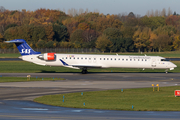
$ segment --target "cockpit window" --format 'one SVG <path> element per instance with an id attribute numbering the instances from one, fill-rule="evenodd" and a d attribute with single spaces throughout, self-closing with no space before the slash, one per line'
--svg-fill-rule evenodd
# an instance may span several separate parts
<path id="1" fill-rule="evenodd" d="M 166 59 L 165 59 L 161 59 L 161 61 L 170 61 Z"/>

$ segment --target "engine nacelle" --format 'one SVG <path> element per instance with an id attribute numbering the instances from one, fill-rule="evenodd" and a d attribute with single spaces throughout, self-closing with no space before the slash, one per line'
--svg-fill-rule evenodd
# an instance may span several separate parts
<path id="1" fill-rule="evenodd" d="M 40 59 L 50 61 L 55 60 L 55 53 L 44 53 L 46 54 L 42 54 L 37 57 Z"/>

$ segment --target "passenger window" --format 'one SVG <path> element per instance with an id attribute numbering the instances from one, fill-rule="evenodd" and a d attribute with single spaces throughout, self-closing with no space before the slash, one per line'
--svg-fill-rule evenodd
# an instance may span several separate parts
<path id="1" fill-rule="evenodd" d="M 145 61 L 147 61 L 146 58 Z"/>
<path id="2" fill-rule="evenodd" d="M 101 61 L 101 58 L 100 59 Z"/>
<path id="3" fill-rule="evenodd" d="M 93 59 L 96 60 L 96 58 Z"/>
<path id="4" fill-rule="evenodd" d="M 87 60 L 87 58 L 84 59 Z"/>
<path id="5" fill-rule="evenodd" d="M 143 62 L 143 59 L 142 60 Z"/>
<path id="6" fill-rule="evenodd" d="M 61 58 L 64 59 L 64 57 Z"/>
<path id="7" fill-rule="evenodd" d="M 117 58 L 113 59 L 116 60 L 116 59 Z"/>
<path id="8" fill-rule="evenodd" d="M 91 60 L 91 58 L 88 59 Z"/>
<path id="9" fill-rule="evenodd" d="M 76 58 L 79 59 L 79 58 L 80 57 Z"/>
<path id="10" fill-rule="evenodd" d="M 74 58 L 75 60 L 75 57 Z"/>
<path id="11" fill-rule="evenodd" d="M 105 58 L 104 59 L 105 61 Z"/>
<path id="12" fill-rule="evenodd" d="M 112 58 L 111 59 L 112 61 Z"/>
<path id="13" fill-rule="evenodd" d="M 70 58 L 71 60 L 71 57 Z"/>
<path id="14" fill-rule="evenodd" d="M 136 61 L 136 59 L 133 60 Z"/>
<path id="15" fill-rule="evenodd" d="M 132 59 L 129 60 L 132 61 Z"/>
<path id="16" fill-rule="evenodd" d="M 67 60 L 67 57 L 66 58 Z"/>
<path id="17" fill-rule="evenodd" d="M 124 61 L 124 59 L 121 60 Z"/>
<path id="18" fill-rule="evenodd" d="M 128 61 L 128 59 L 125 60 Z"/>
<path id="19" fill-rule="evenodd" d="M 109 58 L 106 59 L 109 60 Z"/>
<path id="20" fill-rule="evenodd" d="M 117 59 L 120 60 L 120 59 L 121 58 Z"/>
<path id="21" fill-rule="evenodd" d="M 83 59 L 82 57 L 81 59 Z"/>

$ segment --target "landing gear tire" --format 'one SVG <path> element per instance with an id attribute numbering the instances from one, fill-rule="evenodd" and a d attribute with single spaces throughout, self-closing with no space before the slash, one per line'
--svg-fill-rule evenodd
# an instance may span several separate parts
<path id="1" fill-rule="evenodd" d="M 86 70 L 82 70 L 82 74 L 85 74 L 89 71 Z"/>

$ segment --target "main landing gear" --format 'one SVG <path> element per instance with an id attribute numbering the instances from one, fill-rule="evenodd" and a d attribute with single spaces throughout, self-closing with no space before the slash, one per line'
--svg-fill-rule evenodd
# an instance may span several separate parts
<path id="1" fill-rule="evenodd" d="M 166 74 L 168 73 L 168 69 L 165 70 Z"/>
<path id="2" fill-rule="evenodd" d="M 88 68 L 83 68 L 82 70 L 82 74 L 86 74 L 88 72 L 87 69 Z"/>

